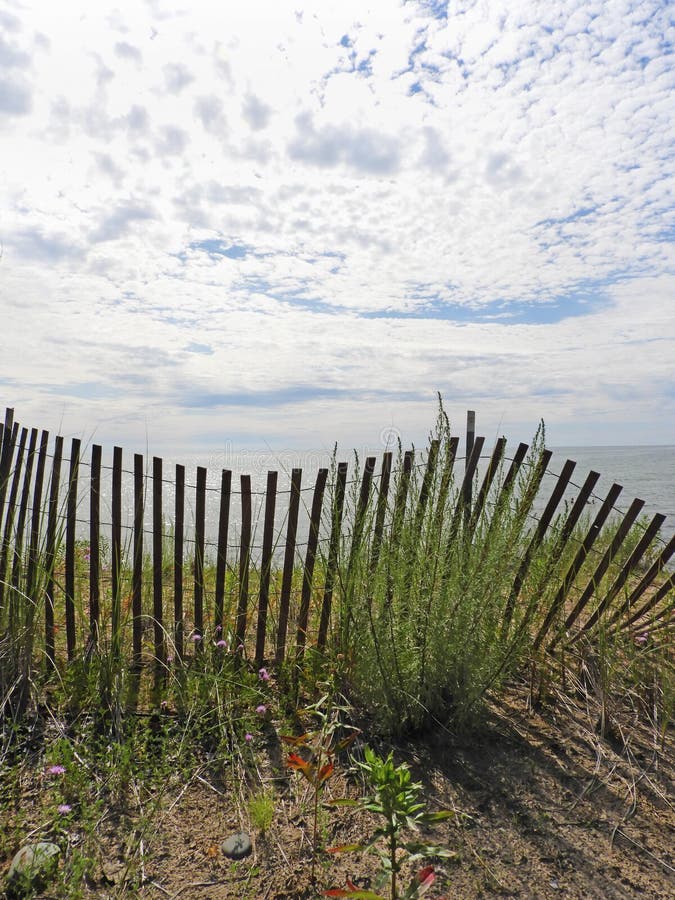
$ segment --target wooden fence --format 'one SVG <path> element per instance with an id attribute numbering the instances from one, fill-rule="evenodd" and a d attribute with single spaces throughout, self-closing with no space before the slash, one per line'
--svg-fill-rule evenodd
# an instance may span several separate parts
<path id="1" fill-rule="evenodd" d="M 349 516 L 345 515 L 348 463 L 338 463 L 329 481 L 329 468 L 319 468 L 313 485 L 302 487 L 303 469 L 293 468 L 288 489 L 280 491 L 277 471 L 268 472 L 264 492 L 254 492 L 250 475 L 242 474 L 236 486 L 231 470 L 221 470 L 219 489 L 207 488 L 207 468 L 197 466 L 195 484 L 186 484 L 186 467 L 179 464 L 167 479 L 162 459 L 155 457 L 147 474 L 143 455 L 133 454 L 133 469 L 124 469 L 123 449 L 114 447 L 111 467 L 103 463 L 103 447 L 93 444 L 85 461 L 79 439 L 73 439 L 66 458 L 63 437 L 56 435 L 49 450 L 49 432 L 19 426 L 9 408 L 0 432 L 0 632 L 16 613 L 20 598 L 44 611 L 44 652 L 52 666 L 64 657 L 71 661 L 85 643 L 90 649 L 106 636 L 119 643 L 123 616 L 131 625 L 134 664 L 141 662 L 146 630 L 151 621 L 154 658 L 165 662 L 168 647 L 182 658 L 188 639 L 220 634 L 226 626 L 226 596 L 235 598 L 230 621 L 236 645 L 246 645 L 256 662 L 284 660 L 293 639 L 296 653 L 303 651 L 309 638 L 320 650 L 327 641 L 339 551 L 346 540 L 357 541 L 368 508 L 373 514 L 369 553 L 375 566 L 385 527 L 395 528 L 398 512 L 405 508 L 410 475 L 415 465 L 423 472 L 417 509 L 424 510 L 425 494 L 435 470 L 438 442 L 432 442 L 422 463 L 411 450 L 402 455 L 400 477 L 395 480 L 393 453 L 383 452 L 378 471 L 376 456 L 365 458 Z M 657 514 L 644 524 L 618 575 L 602 597 L 597 596 L 598 587 L 629 533 L 633 536 L 645 501 L 633 499 L 583 589 L 574 583 L 613 513 L 623 487 L 614 483 L 601 503 L 586 534 L 578 541 L 573 561 L 561 579 L 548 613 L 534 637 L 535 646 L 555 650 L 552 624 L 565 616 L 565 630 L 573 641 L 603 618 L 624 628 L 672 609 L 675 575 L 666 567 L 675 549 L 675 535 L 665 542 L 659 533 L 666 516 Z M 474 418 L 469 414 L 465 458 L 457 457 L 459 438 L 450 440 L 458 486 L 453 528 L 470 536 L 483 510 L 499 467 L 506 467 L 500 491 L 506 492 L 516 477 L 529 449 L 521 442 L 512 457 L 506 456 L 506 440 L 500 438 L 489 456 L 483 456 L 485 439 L 474 434 Z M 506 604 L 506 619 L 513 613 L 532 560 L 571 486 L 575 462 L 567 460 L 539 512 Z M 566 508 L 556 551 L 560 552 L 572 538 L 601 475 L 591 471 Z M 205 606 L 205 567 L 209 550 L 215 558 L 215 577 Z M 211 543 L 206 536 L 206 511 L 217 505 L 217 534 Z M 254 546 L 254 497 L 259 497 L 263 543 Z M 133 479 L 133 509 L 123 509 L 123 478 Z M 152 617 L 142 610 L 151 571 Z M 101 497 L 110 496 L 110 523 L 102 520 Z M 170 558 L 166 559 L 166 520 L 173 522 Z M 186 528 L 186 499 L 193 499 L 194 523 Z M 275 519 L 281 496 L 284 501 L 284 528 L 278 528 Z M 545 450 L 537 490 L 551 461 L 551 451 Z M 81 622 L 83 607 L 75 603 L 85 595 L 89 621 Z M 308 639 L 310 612 L 319 625 Z M 123 593 L 123 581 L 130 569 L 130 591 Z M 171 487 L 172 505 L 164 505 L 167 484 Z M 272 629 L 269 616 L 271 598 L 276 612 Z M 614 603 L 623 589 L 623 604 Z M 145 507 L 152 517 L 147 528 Z M 384 520 L 393 509 L 392 524 Z"/>

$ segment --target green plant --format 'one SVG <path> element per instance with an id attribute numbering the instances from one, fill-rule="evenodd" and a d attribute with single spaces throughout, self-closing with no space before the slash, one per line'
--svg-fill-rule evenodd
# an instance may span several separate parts
<path id="1" fill-rule="evenodd" d="M 403 893 L 399 890 L 399 874 L 405 862 L 412 863 L 429 856 L 449 857 L 454 854 L 418 838 L 405 840 L 405 832 L 419 832 L 420 828 L 449 818 L 452 814 L 449 810 L 432 813 L 425 811 L 425 804 L 420 800 L 421 784 L 412 780 L 408 764 L 394 765 L 392 751 L 384 759 L 366 746 L 365 761 L 358 763 L 374 792 L 358 800 L 335 800 L 332 805 L 353 807 L 376 814 L 383 821 L 373 831 L 368 841 L 362 845 L 347 845 L 331 848 L 331 852 L 364 851 L 373 852 L 380 858 L 381 872 L 375 884 L 379 890 L 388 884 L 388 900 L 410 900 L 423 894 L 434 881 L 433 866 L 426 866 L 416 873 Z M 350 897 L 354 900 L 384 900 L 379 894 L 348 884 L 347 888 L 323 891 L 325 896 Z"/>
<path id="2" fill-rule="evenodd" d="M 293 770 L 300 773 L 310 786 L 312 793 L 312 856 L 310 878 L 314 882 L 315 864 L 319 846 L 318 829 L 318 817 L 320 801 L 326 784 L 335 771 L 336 756 L 353 742 L 358 732 L 356 728 L 344 724 L 343 718 L 348 709 L 348 705 L 337 703 L 331 690 L 305 710 L 317 721 L 317 727 L 298 736 L 280 735 L 281 740 L 295 749 L 288 755 L 287 764 Z M 346 729 L 348 733 L 340 739 L 338 735 Z"/>
<path id="3" fill-rule="evenodd" d="M 274 819 L 275 809 L 274 797 L 271 791 L 267 790 L 261 790 L 250 797 L 248 801 L 248 811 L 252 826 L 258 830 L 263 834 L 268 831 Z"/>

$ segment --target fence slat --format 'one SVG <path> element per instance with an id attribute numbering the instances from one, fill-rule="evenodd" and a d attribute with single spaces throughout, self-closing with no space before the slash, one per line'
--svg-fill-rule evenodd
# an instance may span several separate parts
<path id="1" fill-rule="evenodd" d="M 622 623 L 624 628 L 628 627 L 636 622 L 649 612 L 656 608 L 663 599 L 667 596 L 669 592 L 675 588 L 675 571 L 670 576 L 660 587 L 655 593 L 639 610 L 635 611 L 626 622 Z M 671 605 L 669 614 L 672 614 L 672 603 Z"/>
<path id="2" fill-rule="evenodd" d="M 75 551 L 76 535 L 77 491 L 78 487 L 81 441 L 77 438 L 73 438 L 71 444 L 66 514 L 66 545 L 65 568 L 65 606 L 67 653 L 68 660 L 72 660 L 75 654 L 76 642 L 75 601 Z"/>
<path id="3" fill-rule="evenodd" d="M 469 534 L 473 534 L 479 520 L 492 484 L 498 470 L 505 451 L 506 443 L 506 439 L 502 436 L 496 443 L 491 457 L 473 509 L 469 521 Z"/>
<path id="4" fill-rule="evenodd" d="M 144 459 L 142 454 L 134 454 L 134 505 L 133 550 L 132 597 L 133 665 L 135 669 L 141 665 L 142 647 L 142 585 L 144 534 L 144 499 L 145 495 L 144 472 Z"/>
<path id="5" fill-rule="evenodd" d="M 261 568 L 255 657 L 258 664 L 262 664 L 265 653 L 265 644 L 272 559 L 272 552 L 274 533 L 274 522 L 278 473 L 274 471 L 269 471 L 267 477 Z"/>
<path id="6" fill-rule="evenodd" d="M 615 535 L 577 603 L 565 621 L 564 630 L 568 631 L 584 609 L 600 583 L 611 562 L 629 531 L 637 518 L 644 505 L 643 499 L 635 498 L 617 529 Z"/>
<path id="7" fill-rule="evenodd" d="M 320 650 L 325 647 L 330 619 L 335 576 L 339 551 L 348 466 L 344 461 L 337 465 L 337 476 L 335 486 L 335 494 L 333 502 L 331 530 L 326 574 L 317 645 Z"/>
<path id="8" fill-rule="evenodd" d="M 354 517 L 354 522 L 345 579 L 346 583 L 350 585 L 355 561 L 360 551 L 362 537 L 365 525 L 366 515 L 370 499 L 372 480 L 376 463 L 376 457 L 367 457 L 365 461 L 360 490 Z"/>
<path id="9" fill-rule="evenodd" d="M 379 559 L 380 550 L 383 536 L 388 496 L 392 467 L 393 454 L 388 451 L 383 453 L 380 474 L 375 522 L 371 550 L 370 569 L 372 574 L 376 571 Z"/>
<path id="10" fill-rule="evenodd" d="M 184 465 L 176 464 L 176 471 L 175 512 L 174 527 L 174 640 L 176 657 L 179 662 L 183 659 L 184 651 L 183 573 L 184 563 L 184 511 L 185 489 L 185 469 Z"/>
<path id="11" fill-rule="evenodd" d="M 163 558 L 163 509 L 162 505 L 163 497 L 162 489 L 163 461 L 161 457 L 153 457 L 153 472 L 152 476 L 153 496 L 153 506 L 152 510 L 153 526 L 153 610 L 154 661 L 158 665 L 162 664 L 165 658 L 164 647 L 163 614 L 163 574 L 162 570 Z"/>
<path id="12" fill-rule="evenodd" d="M 242 516 L 239 564 L 239 591 L 236 622 L 236 647 L 245 646 L 245 640 L 247 621 L 251 530 L 252 508 L 251 485 L 251 475 L 240 475 Z"/>
<path id="13" fill-rule="evenodd" d="M 531 541 L 526 549 L 509 595 L 505 608 L 503 624 L 503 631 L 506 632 L 510 626 L 515 605 L 528 572 L 533 555 L 540 544 L 568 485 L 576 464 L 573 460 L 566 460 L 553 491 L 548 501 Z M 542 466 L 541 477 L 538 481 L 537 491 L 550 457 L 550 450 L 548 459 L 546 459 L 546 450 L 542 457 Z"/>
<path id="14" fill-rule="evenodd" d="M 548 614 L 537 635 L 534 642 L 534 649 L 539 648 L 557 615 L 560 613 L 569 591 L 576 577 L 581 569 L 601 530 L 623 489 L 621 485 L 614 483 L 611 487 L 562 582 L 554 599 Z M 551 651 L 559 639 L 559 635 L 555 635 L 547 649 Z"/>
<path id="15" fill-rule="evenodd" d="M 4 533 L 0 549 L 0 611 L 2 610 L 5 590 L 10 546 L 12 545 L 12 533 L 16 509 L 16 505 L 27 438 L 28 430 L 24 426 L 21 430 L 19 443 L 16 454 L 5 518 Z M 0 504 L 0 513 L 3 508 Z"/>
<path id="16" fill-rule="evenodd" d="M 663 549 L 621 608 L 616 611 L 609 621 L 610 625 L 614 624 L 621 618 L 632 611 L 635 604 L 651 585 L 656 577 L 665 567 L 675 551 L 675 535 L 673 535 L 668 543 Z M 621 627 L 625 627 L 635 621 L 632 617 L 621 622 Z"/>
<path id="17" fill-rule="evenodd" d="M 99 638 L 100 603 L 100 507 L 102 446 L 94 444 L 92 448 L 90 478 L 90 509 L 89 532 L 89 604 L 90 632 L 89 643 L 94 645 L 98 644 Z"/>
<path id="18" fill-rule="evenodd" d="M 199 466 L 197 470 L 195 504 L 195 547 L 194 570 L 194 621 L 195 631 L 203 640 L 196 642 L 197 649 L 202 650 L 204 646 L 204 573 L 205 538 L 205 512 L 207 468 Z"/>
<path id="19" fill-rule="evenodd" d="M 112 630 L 111 641 L 112 656 L 116 659 L 120 656 L 121 648 L 121 576 L 122 550 L 121 527 L 122 509 L 121 505 L 122 493 L 122 473 L 123 451 L 121 447 L 114 447 L 113 452 L 112 491 L 111 566 L 111 626 Z"/>
<path id="20" fill-rule="evenodd" d="M 13 438 L 16 434 L 13 425 L 14 410 L 11 408 L 6 408 L 4 425 L 0 437 L 0 518 L 2 515 L 6 494 L 11 464 L 11 458 L 13 451 Z"/>
<path id="21" fill-rule="evenodd" d="M 52 668 L 55 664 L 54 601 L 55 587 L 55 580 L 54 575 L 58 517 L 58 508 L 60 473 L 63 447 L 63 439 L 60 435 L 55 438 L 50 485 L 46 542 L 45 553 L 45 562 L 47 572 L 45 594 L 45 650 L 47 662 Z"/>
<path id="22" fill-rule="evenodd" d="M 284 561 L 280 599 L 279 618 L 275 659 L 277 666 L 283 662 L 285 655 L 286 640 L 290 606 L 290 601 L 294 566 L 298 516 L 301 492 L 302 468 L 292 468 Z"/>
<path id="23" fill-rule="evenodd" d="M 48 447 L 49 431 L 43 430 L 40 437 L 40 445 L 37 458 L 36 475 L 33 493 L 28 567 L 27 574 L 27 588 L 26 593 L 29 601 L 26 607 L 27 625 L 28 620 L 32 621 L 33 613 L 37 608 L 39 600 L 37 593 L 37 578 L 40 547 L 40 524 L 42 516 L 42 497 L 45 467 Z"/>
<path id="24" fill-rule="evenodd" d="M 590 630 L 599 620 L 628 579 L 632 570 L 642 557 L 665 520 L 666 516 L 661 514 L 656 514 L 632 551 L 617 577 L 605 596 L 592 614 L 581 628 L 581 633 Z"/>
<path id="25" fill-rule="evenodd" d="M 215 623 L 217 628 L 224 629 L 224 602 L 227 560 L 227 548 L 231 494 L 231 483 L 232 471 L 223 469 L 221 475 L 220 507 L 219 514 L 217 557 L 215 593 Z"/>
<path id="26" fill-rule="evenodd" d="M 25 469 L 13 548 L 13 554 L 11 580 L 13 590 L 12 599 L 16 605 L 18 599 L 17 594 L 21 584 L 23 561 L 23 547 L 25 526 L 30 495 L 31 478 L 35 459 L 38 433 L 37 429 L 33 428 L 31 430 Z M 18 609 L 15 605 L 15 614 Z"/>
<path id="27" fill-rule="evenodd" d="M 303 577 L 301 600 L 296 633 L 296 662 L 300 662 L 304 652 L 309 619 L 309 613 L 313 582 L 313 576 L 321 522 L 323 499 L 328 472 L 328 468 L 320 468 L 318 472 L 313 497 L 310 519 L 310 525 Z M 368 469 L 368 464 L 364 473 L 364 482 Z M 370 474 L 372 478 L 372 468 Z"/>

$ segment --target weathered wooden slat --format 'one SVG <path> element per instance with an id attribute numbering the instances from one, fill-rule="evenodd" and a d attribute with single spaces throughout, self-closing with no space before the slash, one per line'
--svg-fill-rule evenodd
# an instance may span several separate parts
<path id="1" fill-rule="evenodd" d="M 340 539 L 342 531 L 342 520 L 346 487 L 348 464 L 344 462 L 338 464 L 333 501 L 331 530 L 325 582 L 318 636 L 317 645 L 321 651 L 326 645 L 331 610 L 335 576 L 339 551 Z"/>
<path id="2" fill-rule="evenodd" d="M 196 642 L 196 649 L 201 650 L 204 646 L 204 569 L 205 547 L 205 515 L 207 468 L 199 466 L 197 470 L 195 502 L 195 548 L 194 571 L 194 623 L 196 632 L 203 640 Z"/>
<path id="3" fill-rule="evenodd" d="M 0 547 L 0 621 L 1 621 L 7 577 L 7 571 L 10 549 L 13 545 L 13 538 L 12 534 L 16 512 L 16 506 L 28 433 L 27 428 L 23 427 L 21 432 L 11 479 L 11 485 L 5 517 L 4 533 Z"/>
<path id="4" fill-rule="evenodd" d="M 55 664 L 54 604 L 55 598 L 55 579 L 54 575 L 58 520 L 58 510 L 60 475 L 63 447 L 63 439 L 60 435 L 55 438 L 50 485 L 45 553 L 46 577 L 45 600 L 45 651 L 47 662 L 53 668 Z"/>
<path id="5" fill-rule="evenodd" d="M 467 424 L 465 450 L 465 469 L 466 473 L 473 464 L 474 471 L 478 460 L 473 461 L 476 438 L 475 429 L 475 422 L 476 420 L 475 411 L 469 410 L 467 413 Z M 463 479 L 461 491 L 462 507 L 465 525 L 469 525 L 471 513 L 473 474 Z"/>
<path id="6" fill-rule="evenodd" d="M 675 589 L 675 571 L 669 577 L 649 599 L 641 608 L 633 612 L 631 616 L 623 623 L 623 627 L 627 627 L 631 626 L 657 607 L 668 594 Z"/>
<path id="7" fill-rule="evenodd" d="M 361 545 L 370 498 L 372 481 L 376 463 L 376 457 L 367 457 L 365 461 L 361 484 L 354 517 L 354 521 L 351 539 L 350 549 L 345 578 L 347 585 L 351 583 L 355 562 L 361 550 Z"/>
<path id="8" fill-rule="evenodd" d="M 404 453 L 402 464 L 398 476 L 396 494 L 392 525 L 392 542 L 394 546 L 398 546 L 406 508 L 412 469 L 414 462 L 414 450 L 409 450 Z"/>
<path id="9" fill-rule="evenodd" d="M 73 660 L 76 647 L 75 594 L 75 557 L 77 502 L 81 440 L 73 437 L 71 444 L 66 514 L 66 544 L 65 567 L 65 607 L 67 654 L 68 660 Z"/>
<path id="10" fill-rule="evenodd" d="M 183 599 L 184 594 L 183 581 L 184 557 L 184 531 L 185 469 L 184 465 L 176 464 L 175 506 L 174 529 L 174 641 L 177 660 L 182 661 L 184 653 L 184 622 Z"/>
<path id="11" fill-rule="evenodd" d="M 154 659 L 156 664 L 161 665 L 165 659 L 163 619 L 163 486 L 163 459 L 155 456 L 153 460 L 152 486 L 153 492 L 152 518 L 153 522 L 153 548 L 152 552 L 153 568 L 153 613 Z"/>
<path id="12" fill-rule="evenodd" d="M 40 526 L 42 515 L 42 498 L 44 477 L 49 435 L 49 431 L 43 430 L 40 437 L 40 445 L 37 458 L 35 482 L 33 492 L 28 566 L 27 573 L 27 588 L 26 593 L 29 601 L 26 605 L 26 623 L 32 622 L 34 613 L 38 606 L 39 601 L 38 592 L 38 574 L 40 547 Z"/>
<path id="13" fill-rule="evenodd" d="M 16 432 L 14 429 L 14 410 L 11 408 L 6 408 L 4 425 L 2 430 L 0 442 L 0 519 L 3 512 L 11 465 L 11 459 L 13 451 L 13 437 L 15 441 Z"/>
<path id="14" fill-rule="evenodd" d="M 600 583 L 611 562 L 645 504 L 643 500 L 636 498 L 632 502 L 627 512 L 618 527 L 614 537 L 572 611 L 568 615 L 564 625 L 564 631 L 568 631 L 576 621 L 587 605 Z"/>
<path id="15" fill-rule="evenodd" d="M 100 606 L 100 509 L 102 446 L 92 444 L 90 479 L 89 543 L 89 595 L 90 643 L 98 644 L 99 636 Z"/>
<path id="16" fill-rule="evenodd" d="M 16 525 L 16 531 L 13 546 L 13 552 L 11 578 L 13 603 L 17 603 L 18 599 L 17 593 L 20 588 L 22 577 L 22 571 L 24 555 L 23 550 L 24 536 L 30 493 L 31 480 L 36 454 L 38 432 L 36 428 L 31 429 L 18 515 Z M 11 621 L 15 621 L 15 617 L 11 617 Z M 13 613 L 17 613 L 16 606 Z"/>
<path id="17" fill-rule="evenodd" d="M 471 512 L 468 526 L 469 534 L 473 534 L 479 520 L 489 493 L 490 489 L 498 470 L 505 451 L 506 443 L 506 439 L 502 436 L 496 443 L 480 488 L 476 502 Z"/>
<path id="18" fill-rule="evenodd" d="M 245 646 L 249 592 L 249 573 L 251 534 L 252 512 L 251 479 L 249 475 L 240 475 L 241 493 L 242 517 L 239 563 L 239 591 L 235 631 L 237 648 Z"/>
<path id="19" fill-rule="evenodd" d="M 527 606 L 525 615 L 521 623 L 521 627 L 529 626 L 531 619 L 535 612 L 537 605 L 537 597 L 546 590 L 567 544 L 583 512 L 595 486 L 600 476 L 597 472 L 591 471 L 580 489 L 573 505 L 556 539 L 543 572 L 539 575 L 535 584 L 531 585 L 530 589 L 531 599 Z"/>
<path id="20" fill-rule="evenodd" d="M 658 556 L 625 602 L 608 621 L 610 626 L 618 622 L 620 628 L 630 625 L 650 609 L 649 603 L 641 609 L 636 617 L 634 614 L 634 608 L 636 603 L 640 598 L 653 583 L 658 574 L 663 570 L 675 552 L 675 533 Z"/>
<path id="21" fill-rule="evenodd" d="M 217 628 L 224 629 L 224 602 L 227 560 L 227 549 L 231 493 L 231 485 L 232 471 L 223 469 L 221 475 L 221 483 L 219 517 L 216 572 L 215 595 L 215 623 Z"/>
<path id="22" fill-rule="evenodd" d="M 627 560 L 606 595 L 598 605 L 592 614 L 581 627 L 581 633 L 588 631 L 596 624 L 627 581 L 630 575 L 658 532 L 667 516 L 658 513 L 653 518 L 640 539 L 630 554 Z"/>
<path id="23" fill-rule="evenodd" d="M 144 535 L 144 500 L 145 494 L 144 459 L 142 454 L 134 454 L 134 505 L 133 550 L 132 597 L 133 665 L 135 669 L 141 665 L 142 657 L 142 637 L 143 633 L 142 612 L 142 586 Z"/>
<path id="24" fill-rule="evenodd" d="M 465 519 L 465 505 L 468 495 L 466 485 L 470 486 L 479 462 L 485 438 L 479 435 L 473 441 L 471 455 L 467 461 L 464 475 L 450 523 L 445 552 L 445 559 L 443 570 L 442 581 L 446 583 L 450 570 L 450 562 L 461 523 L 469 520 Z M 469 535 L 467 530 L 467 540 Z"/>
<path id="25" fill-rule="evenodd" d="M 265 646 L 272 560 L 272 553 L 274 533 L 274 522 L 278 473 L 274 471 L 269 471 L 267 477 L 264 524 L 263 529 L 263 542 L 261 566 L 255 657 L 258 665 L 262 665 L 265 654 Z"/>
<path id="26" fill-rule="evenodd" d="M 122 547 L 121 529 L 122 525 L 122 474 L 123 448 L 115 446 L 113 452 L 112 491 L 111 566 L 111 651 L 114 659 L 119 658 L 121 651 L 121 581 Z"/>
<path id="27" fill-rule="evenodd" d="M 415 529 L 418 530 L 423 520 L 428 500 L 431 485 L 434 477 L 440 445 L 439 439 L 433 439 L 430 443 L 425 470 L 418 498 L 418 502 L 415 514 Z"/>
<path id="28" fill-rule="evenodd" d="M 611 487 L 579 549 L 558 590 L 546 618 L 537 635 L 534 642 L 534 649 L 538 648 L 545 638 L 553 622 L 560 613 L 573 583 L 601 531 L 602 527 L 606 521 L 623 489 L 621 485 L 614 483 Z M 548 647 L 549 652 L 553 648 L 559 639 L 560 635 L 555 635 Z"/>
<path id="29" fill-rule="evenodd" d="M 388 505 L 387 501 L 391 475 L 393 455 L 390 451 L 383 453 L 377 497 L 375 522 L 371 547 L 370 564 L 371 573 L 376 572 L 384 530 L 385 518 Z"/>
<path id="30" fill-rule="evenodd" d="M 534 554 L 540 545 L 572 476 L 576 463 L 570 459 L 566 461 L 540 519 L 536 530 L 524 554 L 505 607 L 503 625 L 504 633 L 510 627 L 515 605 L 527 575 Z"/>
<path id="31" fill-rule="evenodd" d="M 296 661 L 300 661 L 304 652 L 309 621 L 309 614 L 313 583 L 313 576 L 322 516 L 323 499 L 328 472 L 328 468 L 320 468 L 318 472 L 313 497 L 310 519 L 308 542 L 304 567 L 300 609 L 297 623 L 296 638 Z M 370 473 L 372 478 L 372 468 Z"/>
<path id="32" fill-rule="evenodd" d="M 293 468 L 291 476 L 291 481 L 284 560 L 280 598 L 279 617 L 275 658 L 277 665 L 283 662 L 285 655 L 286 642 L 290 605 L 290 601 L 294 566 L 298 516 L 301 492 L 302 468 Z"/>

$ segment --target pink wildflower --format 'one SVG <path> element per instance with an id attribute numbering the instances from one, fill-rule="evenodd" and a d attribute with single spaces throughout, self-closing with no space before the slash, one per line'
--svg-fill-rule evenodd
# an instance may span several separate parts
<path id="1" fill-rule="evenodd" d="M 53 765 L 48 767 L 46 771 L 48 775 L 63 775 L 65 772 L 65 767 L 61 765 Z"/>
<path id="2" fill-rule="evenodd" d="M 266 668 L 261 668 L 258 673 L 259 679 L 263 681 L 269 681 L 270 677 L 269 673 Z"/>
<path id="3" fill-rule="evenodd" d="M 199 633 L 195 633 L 191 635 L 191 639 L 195 644 L 203 639 Z"/>
<path id="4" fill-rule="evenodd" d="M 249 743 L 253 741 L 253 735 L 249 733 L 248 732 L 245 736 L 245 740 L 248 744 Z"/>
<path id="5" fill-rule="evenodd" d="M 215 646 L 220 649 L 224 649 L 227 648 L 227 642 L 222 639 L 217 641 Z"/>
<path id="6" fill-rule="evenodd" d="M 262 716 L 266 715 L 267 709 L 266 705 L 262 704 L 261 704 L 256 707 L 256 713 L 261 716 Z"/>
<path id="7" fill-rule="evenodd" d="M 65 815 L 71 812 L 72 808 L 69 804 L 64 803 L 58 806 L 57 810 L 60 814 Z"/>

